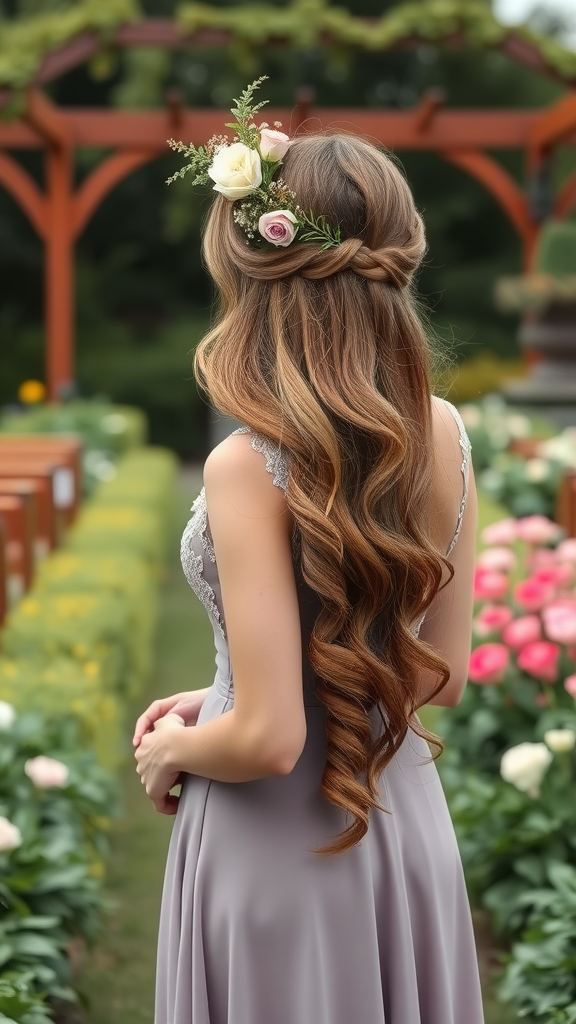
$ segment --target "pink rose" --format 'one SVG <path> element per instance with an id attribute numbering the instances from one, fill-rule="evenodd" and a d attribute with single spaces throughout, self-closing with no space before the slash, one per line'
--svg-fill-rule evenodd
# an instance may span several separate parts
<path id="1" fill-rule="evenodd" d="M 66 786 L 68 781 L 69 773 L 68 767 L 58 760 L 43 756 L 37 756 L 37 757 L 27 760 L 24 766 L 25 773 L 38 788 L 62 788 Z"/>
<path id="2" fill-rule="evenodd" d="M 511 620 L 513 616 L 512 610 L 507 605 L 486 605 L 479 613 L 474 622 L 475 633 L 480 636 L 501 631 Z"/>
<path id="3" fill-rule="evenodd" d="M 556 550 L 556 557 L 558 561 L 576 563 L 576 538 L 568 538 L 559 544 Z"/>
<path id="4" fill-rule="evenodd" d="M 486 527 L 481 534 L 482 540 L 485 545 L 508 545 L 513 543 L 517 539 L 516 520 L 512 518 L 507 518 L 496 522 Z"/>
<path id="5" fill-rule="evenodd" d="M 557 538 L 559 533 L 559 526 L 551 520 L 544 516 L 537 515 L 520 518 L 516 524 L 517 532 L 517 536 L 526 543 L 535 545 L 546 544 Z"/>
<path id="6" fill-rule="evenodd" d="M 502 635 L 502 641 L 514 650 L 519 650 L 527 644 L 537 641 L 541 638 L 541 623 L 540 618 L 536 615 L 526 615 L 518 618 L 510 622 L 504 629 Z"/>
<path id="7" fill-rule="evenodd" d="M 569 694 L 576 699 L 576 675 L 571 675 L 564 680 L 564 687 Z"/>
<path id="8" fill-rule="evenodd" d="M 554 597 L 554 587 L 550 582 L 545 582 L 536 576 L 532 576 L 527 579 L 518 583 L 515 588 L 514 594 L 515 599 L 520 606 L 530 611 L 537 611 L 544 605 Z"/>
<path id="9" fill-rule="evenodd" d="M 505 572 L 514 568 L 516 564 L 516 557 L 513 551 L 508 547 L 488 547 L 480 553 L 477 559 L 477 565 L 487 569 Z"/>
<path id="10" fill-rule="evenodd" d="M 553 683 L 558 677 L 558 662 L 560 654 L 560 649 L 557 644 L 546 641 L 538 641 L 525 645 L 520 652 L 517 659 L 519 667 L 531 676 L 547 683 Z"/>
<path id="11" fill-rule="evenodd" d="M 495 643 L 482 644 L 471 652 L 469 666 L 469 676 L 475 683 L 490 685 L 500 683 L 505 673 L 509 658 L 509 651 L 503 644 Z"/>
<path id="12" fill-rule="evenodd" d="M 267 128 L 260 128 L 260 153 L 263 158 L 272 162 L 277 162 L 282 161 L 291 143 L 291 141 L 287 135 L 281 132 Z"/>
<path id="13" fill-rule="evenodd" d="M 474 598 L 477 600 L 496 600 L 504 596 L 508 589 L 508 578 L 502 573 L 479 566 L 475 569 L 474 580 Z"/>
<path id="14" fill-rule="evenodd" d="M 565 598 L 554 601 L 545 607 L 542 612 L 545 632 L 549 639 L 558 643 L 569 644 L 576 644 L 576 599 Z"/>
<path id="15" fill-rule="evenodd" d="M 294 226 L 298 222 L 296 217 L 290 210 L 282 210 L 263 214 L 259 219 L 258 225 L 258 229 L 261 235 L 269 242 L 276 246 L 281 246 L 286 247 L 293 241 L 295 234 L 295 230 Z"/>

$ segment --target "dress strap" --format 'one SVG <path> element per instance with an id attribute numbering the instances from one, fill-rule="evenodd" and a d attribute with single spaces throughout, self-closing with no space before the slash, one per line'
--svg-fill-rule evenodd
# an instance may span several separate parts
<path id="1" fill-rule="evenodd" d="M 288 457 L 283 452 L 280 444 L 246 426 L 243 426 L 233 431 L 233 434 L 246 433 L 250 434 L 251 445 L 254 450 L 264 455 L 267 471 L 273 475 L 273 484 L 286 491 L 288 485 L 289 469 Z"/>
<path id="2" fill-rule="evenodd" d="M 471 451 L 471 445 L 463 422 L 459 412 L 451 403 L 444 399 L 441 399 L 444 405 L 450 412 L 458 425 L 459 433 L 459 442 L 462 453 L 462 459 L 461 470 L 463 478 L 463 491 L 458 516 L 456 528 L 454 535 L 445 556 L 450 555 L 458 539 L 460 533 L 467 500 L 469 475 L 469 467 Z"/>

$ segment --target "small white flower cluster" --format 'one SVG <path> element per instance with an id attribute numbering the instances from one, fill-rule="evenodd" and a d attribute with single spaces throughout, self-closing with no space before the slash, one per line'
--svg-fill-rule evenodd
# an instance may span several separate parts
<path id="1" fill-rule="evenodd" d="M 69 783 L 69 770 L 66 765 L 55 759 L 41 755 L 25 761 L 24 772 L 38 789 L 63 788 Z M 20 829 L 5 817 L 0 815 L 0 853 L 15 849 L 22 845 L 22 835 Z M 16 719 L 16 711 L 12 705 L 4 701 L 0 701 L 0 730 L 5 731 L 10 730 Z"/>

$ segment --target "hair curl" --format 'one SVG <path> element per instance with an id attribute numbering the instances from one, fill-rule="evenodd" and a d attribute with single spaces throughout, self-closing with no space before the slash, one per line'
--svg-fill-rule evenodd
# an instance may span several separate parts
<path id="1" fill-rule="evenodd" d="M 221 295 L 220 319 L 196 349 L 195 376 L 216 407 L 280 443 L 291 459 L 287 501 L 299 534 L 303 578 L 322 600 L 309 643 L 308 656 L 317 677 L 317 692 L 326 710 L 326 762 L 322 779 L 324 797 L 353 816 L 350 824 L 318 854 L 343 852 L 358 843 L 367 831 L 371 807 L 379 807 L 378 779 L 403 742 L 409 727 L 442 750 L 440 740 L 422 726 L 414 714 L 423 701 L 421 676 L 432 673 L 438 692 L 450 678 L 447 663 L 411 631 L 452 571 L 429 535 L 428 522 L 433 455 L 431 438 L 430 349 L 412 297 L 410 281 L 426 250 L 424 230 L 408 185 L 392 159 L 366 141 L 342 135 L 314 135 L 295 139 L 285 159 L 281 174 L 303 209 L 322 213 L 342 230 L 343 244 L 327 250 L 300 242 L 270 252 L 251 247 L 233 220 L 231 203 L 222 197 L 215 198 L 204 237 L 204 258 Z M 382 728 L 375 738 L 371 715 L 380 710 Z"/>

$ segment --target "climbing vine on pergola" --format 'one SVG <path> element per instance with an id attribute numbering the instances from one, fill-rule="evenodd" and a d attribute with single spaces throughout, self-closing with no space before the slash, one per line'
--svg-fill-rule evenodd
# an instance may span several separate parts
<path id="1" fill-rule="evenodd" d="M 192 3 L 179 6 L 175 19 L 140 19 L 135 0 L 82 0 L 69 9 L 4 24 L 0 48 L 0 106 L 14 115 L 0 124 L 0 180 L 26 214 L 45 246 L 47 377 L 50 396 L 57 399 L 74 379 L 74 244 L 102 200 L 127 174 L 166 152 L 166 139 L 176 133 L 198 145 L 220 130 L 229 113 L 212 109 L 185 109 L 173 102 L 165 111 L 133 112 L 104 109 L 58 109 L 42 91 L 41 86 L 81 63 L 107 52 L 131 46 L 200 47 L 224 46 L 255 50 L 269 45 L 299 48 L 336 45 L 375 51 L 426 44 L 457 47 L 495 48 L 533 69 L 563 82 L 569 91 L 566 96 L 547 110 L 446 110 L 439 92 L 430 91 L 411 111 L 314 108 L 314 129 L 324 124 L 358 132 L 395 150 L 430 150 L 475 177 L 492 193 L 519 234 L 529 267 L 541 223 L 529 200 L 530 182 L 525 192 L 486 150 L 521 148 L 527 153 L 528 177 L 538 177 L 557 144 L 576 144 L 576 55 L 526 29 L 509 29 L 497 23 L 486 4 L 460 0 L 427 0 L 395 6 L 378 19 L 358 18 L 346 9 L 328 6 L 324 0 L 297 0 L 285 7 L 254 6 L 218 8 Z M 75 190 L 73 178 L 75 148 L 87 146 L 114 149 Z M 46 161 L 46 187 L 42 191 L 8 150 L 44 148 Z M 266 109 L 267 120 L 288 124 L 292 135 L 306 130 L 311 101 L 301 98 L 294 109 Z M 551 216 L 563 219 L 576 204 L 576 175 L 571 175 L 553 199 Z"/>

